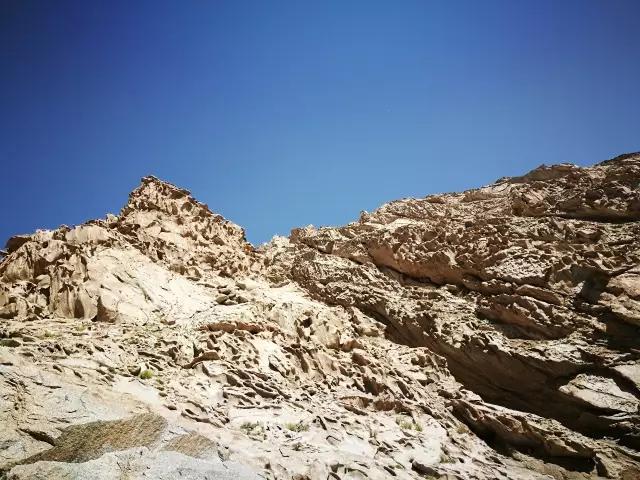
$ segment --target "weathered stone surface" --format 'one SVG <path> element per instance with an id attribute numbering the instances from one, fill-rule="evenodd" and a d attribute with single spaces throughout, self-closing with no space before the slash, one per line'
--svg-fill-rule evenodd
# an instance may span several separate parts
<path id="1" fill-rule="evenodd" d="M 146 176 L 119 214 L 77 226 L 12 237 L 0 263 L 0 469 L 9 478 L 240 478 L 309 479 L 388 478 L 515 479 L 640 478 L 640 306 L 640 154 L 629 154 L 585 169 L 572 165 L 543 166 L 525 175 L 466 192 L 391 202 L 343 227 L 295 229 L 289 238 L 278 237 L 256 250 L 245 241 L 242 229 L 212 212 L 183 189 Z"/>
<path id="2" fill-rule="evenodd" d="M 638 410 L 639 400 L 632 394 L 624 391 L 620 389 L 613 379 L 600 377 L 592 375 L 580 374 L 565 385 L 560 387 L 560 391 L 571 398 L 595 408 L 617 412 L 636 413 Z"/>
<path id="3" fill-rule="evenodd" d="M 99 458 L 82 463 L 64 463 L 48 461 L 40 461 L 33 464 L 16 466 L 8 473 L 7 480 L 123 480 L 141 480 L 146 479 L 169 480 L 177 479 L 186 480 L 202 480 L 206 479 L 225 480 L 258 480 L 258 476 L 250 470 L 232 462 L 223 462 L 218 459 L 200 459 L 175 452 L 167 451 L 153 452 L 146 448 L 139 448 L 104 454 Z"/>
<path id="4" fill-rule="evenodd" d="M 129 448 L 140 446 L 151 446 L 159 442 L 161 436 L 167 426 L 167 422 L 161 415 L 147 414 L 141 414 L 128 419 L 109 421 L 99 421 L 75 425 L 63 429 L 60 436 L 53 441 L 54 445 L 52 448 L 22 460 L 20 464 L 25 464 L 46 461 L 74 463 L 84 462 L 95 459 L 112 450 L 125 450 Z"/>

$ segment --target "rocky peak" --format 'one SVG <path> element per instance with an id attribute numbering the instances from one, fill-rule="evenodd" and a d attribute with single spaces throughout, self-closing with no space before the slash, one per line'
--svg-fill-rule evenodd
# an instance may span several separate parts
<path id="1" fill-rule="evenodd" d="M 154 212 L 173 219 L 177 224 L 192 223 L 198 223 L 204 218 L 208 223 L 221 225 L 227 236 L 234 237 L 236 241 L 245 241 L 243 229 L 225 219 L 220 215 L 211 212 L 207 205 L 196 200 L 188 190 L 182 189 L 170 183 L 161 180 L 153 176 L 148 176 L 141 179 L 141 184 L 130 193 L 128 202 L 122 209 L 119 217 L 125 217 L 133 213 Z"/>
<path id="2" fill-rule="evenodd" d="M 246 241 L 243 229 L 209 210 L 208 206 L 199 202 L 191 196 L 190 192 L 151 176 L 143 177 L 141 185 L 130 194 L 128 203 L 110 224 L 137 244 L 151 257 L 167 264 L 172 270 L 198 278 L 209 273 L 227 276 L 245 273 L 250 270 L 253 262 L 253 247 Z"/>

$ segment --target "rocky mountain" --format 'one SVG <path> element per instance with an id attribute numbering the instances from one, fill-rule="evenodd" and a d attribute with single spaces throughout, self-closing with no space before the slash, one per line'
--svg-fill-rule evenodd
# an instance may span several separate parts
<path id="1" fill-rule="evenodd" d="M 0 265 L 0 474 L 8 479 L 418 479 L 527 479 L 640 478 L 640 154 L 629 154 L 586 168 L 565 164 L 538 168 L 529 173 L 466 192 L 394 201 L 344 227 L 300 228 L 257 249 L 245 241 L 243 230 L 208 209 L 184 190 L 152 177 L 144 178 L 120 213 L 81 225 L 10 238 Z"/>

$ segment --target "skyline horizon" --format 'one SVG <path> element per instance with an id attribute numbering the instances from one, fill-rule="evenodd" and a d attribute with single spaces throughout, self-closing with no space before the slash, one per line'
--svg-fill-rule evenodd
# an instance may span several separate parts
<path id="1" fill-rule="evenodd" d="M 257 243 L 251 240 L 245 226 L 224 215 L 207 203 L 203 201 L 186 186 L 175 183 L 151 173 L 140 178 L 137 184 L 129 193 L 134 191 L 141 186 L 145 178 L 150 177 L 182 190 L 186 190 L 193 199 L 207 207 L 212 214 L 221 215 L 225 220 L 234 224 L 242 229 L 245 235 L 245 240 L 256 248 L 267 244 L 277 237 L 289 237 L 293 229 L 311 226 L 316 228 L 331 227 L 338 227 L 357 221 L 360 213 L 364 211 L 371 213 L 384 205 L 398 200 L 426 198 L 433 195 L 462 193 L 491 185 L 500 181 L 525 175 L 541 167 L 568 164 L 586 168 L 633 155 L 640 154 L 640 151 L 621 153 L 608 158 L 585 164 L 569 162 L 558 162 L 549 164 L 543 163 L 518 175 L 498 177 L 493 181 L 482 185 L 474 186 L 458 191 L 445 191 L 431 192 L 421 196 L 407 196 L 387 200 L 370 210 L 359 210 L 353 219 L 343 224 L 326 224 L 320 225 L 310 224 L 293 226 L 289 232 L 281 233 L 275 233 L 267 240 Z M 121 210 L 128 204 L 125 199 L 123 205 L 116 211 L 107 211 L 103 215 L 85 220 L 79 223 L 68 224 L 64 223 L 54 227 L 37 228 L 31 232 L 17 232 L 1 240 L 4 251 L 6 244 L 12 236 L 30 235 L 40 231 L 52 231 L 65 226 L 73 228 L 95 220 L 99 220 L 111 215 L 119 215 Z"/>

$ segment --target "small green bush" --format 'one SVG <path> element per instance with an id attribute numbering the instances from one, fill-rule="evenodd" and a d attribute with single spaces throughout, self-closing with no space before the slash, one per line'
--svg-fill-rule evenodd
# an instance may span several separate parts
<path id="1" fill-rule="evenodd" d="M 415 422 L 411 419 L 406 418 L 401 416 L 400 416 L 396 418 L 396 422 L 400 427 L 401 429 L 406 430 L 414 430 L 418 432 L 422 432 L 423 429 L 421 425 Z"/>
<path id="2" fill-rule="evenodd" d="M 152 370 L 148 369 L 146 369 L 142 371 L 141 372 L 139 376 L 139 377 L 144 380 L 150 379 L 152 378 L 154 374 Z"/>
<path id="3" fill-rule="evenodd" d="M 288 423 L 285 425 L 288 430 L 295 432 L 304 432 L 309 430 L 309 426 L 301 421 L 297 423 Z"/>
<path id="4" fill-rule="evenodd" d="M 240 429 L 244 431 L 250 431 L 259 426 L 260 424 L 257 422 L 245 422 L 241 424 Z"/>
<path id="5" fill-rule="evenodd" d="M 261 423 L 255 422 L 245 422 L 239 427 L 247 436 L 253 437 L 266 438 L 265 428 Z"/>

